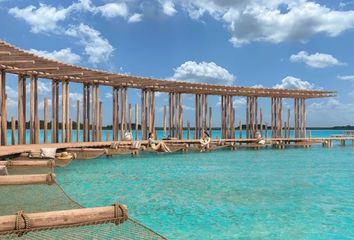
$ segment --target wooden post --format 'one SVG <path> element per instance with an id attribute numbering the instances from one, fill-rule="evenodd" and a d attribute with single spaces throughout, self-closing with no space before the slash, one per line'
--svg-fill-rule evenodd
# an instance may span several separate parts
<path id="1" fill-rule="evenodd" d="M 132 108 L 131 104 L 128 105 L 129 113 L 129 132 L 132 133 Z"/>
<path id="2" fill-rule="evenodd" d="M 1 145 L 3 146 L 7 145 L 7 104 L 6 85 L 6 74 L 4 70 L 2 69 L 0 69 L 0 94 L 1 100 L 0 98 L 1 104 L 0 102 L 1 112 L 0 110 L 1 118 L 1 135 L 0 139 L 1 141 Z"/>
<path id="3" fill-rule="evenodd" d="M 80 125 L 81 127 L 80 118 L 80 100 L 77 100 L 77 109 L 76 124 L 76 142 L 80 142 Z"/>
<path id="4" fill-rule="evenodd" d="M 16 130 L 16 121 L 14 117 L 12 115 L 11 120 L 11 144 L 14 145 L 16 144 L 15 134 Z"/>
<path id="5" fill-rule="evenodd" d="M 268 124 L 269 123 L 265 122 L 265 138 L 268 138 Z"/>
<path id="6" fill-rule="evenodd" d="M 190 123 L 191 122 L 187 121 L 187 138 L 189 141 L 190 137 Z"/>
<path id="7" fill-rule="evenodd" d="M 86 121 L 87 117 L 86 119 L 87 114 L 86 112 L 87 108 L 86 103 L 87 105 L 87 88 L 85 83 L 83 86 L 83 104 L 82 109 L 83 113 L 82 117 L 83 125 L 83 142 L 86 142 L 87 140 Z"/>
<path id="8" fill-rule="evenodd" d="M 135 140 L 138 140 L 138 124 L 139 126 L 138 117 L 139 108 L 138 110 L 138 104 L 135 104 Z"/>
<path id="9" fill-rule="evenodd" d="M 239 138 L 242 139 L 242 134 L 243 136 L 242 132 L 243 130 L 242 126 L 242 122 L 240 121 L 239 121 Z"/>
<path id="10" fill-rule="evenodd" d="M 263 112 L 261 107 L 260 109 L 260 133 L 263 138 Z"/>
<path id="11" fill-rule="evenodd" d="M 96 140 L 96 119 L 97 115 L 96 113 L 97 109 L 96 100 L 96 85 L 95 82 L 92 86 L 92 141 L 95 142 Z"/>
<path id="12" fill-rule="evenodd" d="M 61 114 L 62 120 L 62 124 L 61 128 L 62 132 L 61 137 L 62 135 L 62 143 L 63 143 L 67 142 L 66 135 L 66 85 L 64 79 L 62 82 L 62 116 Z"/>
<path id="13" fill-rule="evenodd" d="M 168 137 L 165 135 L 167 134 L 166 119 L 166 114 L 167 108 L 166 110 L 166 105 L 164 105 L 163 112 L 163 133 L 164 137 Z"/>
<path id="14" fill-rule="evenodd" d="M 48 143 L 48 98 L 45 98 L 44 101 L 44 141 L 43 141 L 45 144 Z"/>
<path id="15" fill-rule="evenodd" d="M 72 120 L 73 119 L 69 118 L 68 125 L 68 131 L 67 129 L 68 135 L 68 142 L 70 142 L 71 144 L 72 140 Z"/>
<path id="16" fill-rule="evenodd" d="M 96 88 L 96 142 L 102 140 L 101 135 L 101 111 L 100 113 L 101 109 L 100 94 L 100 87 L 97 83 Z"/>
<path id="17" fill-rule="evenodd" d="M 212 136 L 212 107 L 209 107 L 209 134 L 211 138 Z"/>
<path id="18" fill-rule="evenodd" d="M 26 138 L 26 77 L 23 75 L 19 75 L 18 78 L 18 144 L 25 144 Z"/>
<path id="19" fill-rule="evenodd" d="M 99 139 L 100 143 L 102 140 L 102 136 L 103 124 L 102 125 L 103 117 L 103 105 L 101 100 L 99 103 Z"/>
<path id="20" fill-rule="evenodd" d="M 106 130 L 106 141 L 108 142 L 110 139 L 110 134 L 109 130 Z"/>
<path id="21" fill-rule="evenodd" d="M 55 97 L 56 98 L 55 101 L 54 109 L 55 113 L 55 143 L 58 143 L 59 141 L 59 81 L 56 81 L 55 88 L 56 92 Z"/>
<path id="22" fill-rule="evenodd" d="M 86 106 L 86 127 L 87 137 L 86 141 L 89 142 L 90 140 L 90 118 L 91 120 L 90 115 L 91 115 L 90 112 L 90 85 L 88 85 L 86 86 L 87 90 L 86 88 L 87 93 L 86 100 L 87 101 Z"/>
<path id="23" fill-rule="evenodd" d="M 286 130 L 287 133 L 286 134 L 287 138 L 290 138 L 290 113 L 291 115 L 290 109 L 288 109 L 287 122 L 287 132 Z"/>
<path id="24" fill-rule="evenodd" d="M 66 125 L 67 129 L 66 131 L 67 137 L 66 135 L 67 142 L 71 142 L 72 138 L 72 133 L 70 123 L 70 96 L 69 85 L 69 81 L 67 81 L 65 82 L 66 88 L 66 101 L 65 108 L 66 114 L 65 112 L 66 120 Z"/>
<path id="25" fill-rule="evenodd" d="M 143 88 L 141 91 L 141 132 L 142 140 L 146 140 L 146 138 L 145 131 L 146 133 L 145 124 L 145 120 L 146 122 L 145 115 L 145 92 Z"/>
<path id="26" fill-rule="evenodd" d="M 37 126 L 38 120 L 38 116 L 37 93 L 37 77 L 33 75 L 31 75 L 30 88 L 30 137 L 31 141 L 30 142 L 31 144 L 35 144 L 38 143 L 36 138 L 37 132 L 39 128 L 39 126 Z"/>

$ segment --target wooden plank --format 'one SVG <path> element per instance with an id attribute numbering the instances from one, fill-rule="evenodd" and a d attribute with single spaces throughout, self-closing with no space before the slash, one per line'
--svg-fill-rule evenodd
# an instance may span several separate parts
<path id="1" fill-rule="evenodd" d="M 0 137 L 1 145 L 3 146 L 7 145 L 7 104 L 6 85 L 6 72 L 0 69 L 0 92 L 1 100 L 0 98 L 1 104 L 0 103 L 1 108 L 1 112 L 0 110 L 1 118 L 1 132 Z"/>

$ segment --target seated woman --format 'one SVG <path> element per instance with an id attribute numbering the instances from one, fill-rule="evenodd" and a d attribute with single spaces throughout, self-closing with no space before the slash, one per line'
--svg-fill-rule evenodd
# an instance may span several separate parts
<path id="1" fill-rule="evenodd" d="M 257 143 L 261 145 L 264 145 L 265 144 L 265 140 L 264 140 L 259 132 L 257 132 Z"/>
<path id="2" fill-rule="evenodd" d="M 153 150 L 163 152 L 171 152 L 169 148 L 167 147 L 165 143 L 161 141 L 162 142 L 159 142 L 154 139 L 155 137 L 154 133 L 150 132 L 149 135 L 148 144 Z"/>
<path id="3" fill-rule="evenodd" d="M 203 136 L 200 140 L 201 148 L 200 152 L 201 151 L 202 152 L 207 150 L 208 148 L 209 150 L 209 145 L 211 141 L 210 135 L 209 135 L 207 131 L 204 131 Z"/>

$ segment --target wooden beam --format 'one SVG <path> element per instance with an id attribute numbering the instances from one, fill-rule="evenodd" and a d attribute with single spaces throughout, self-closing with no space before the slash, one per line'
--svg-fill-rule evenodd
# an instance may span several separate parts
<path id="1" fill-rule="evenodd" d="M 60 70 L 60 68 L 58 67 L 33 67 L 29 68 L 19 68 L 13 69 L 20 72 L 27 71 L 35 71 L 50 70 Z"/>
<path id="2" fill-rule="evenodd" d="M 30 63 L 35 64 L 35 61 L 33 60 L 0 60 L 0 64 L 10 64 L 25 63 Z"/>

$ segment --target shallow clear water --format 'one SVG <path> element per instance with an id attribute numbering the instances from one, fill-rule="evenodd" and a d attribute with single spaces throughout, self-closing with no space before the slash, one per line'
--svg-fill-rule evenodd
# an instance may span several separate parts
<path id="1" fill-rule="evenodd" d="M 273 150 L 269 149 L 254 151 L 250 150 L 230 151 L 222 151 L 209 153 L 167 154 L 143 154 L 137 157 L 105 158 L 87 161 L 75 161 L 66 168 L 57 170 L 59 182 L 69 195 L 87 207 L 111 204 L 116 201 L 129 205 L 130 215 L 160 233 L 171 239 L 335 239 L 354 239 L 354 150 L 351 146 L 343 147 L 337 146 L 331 149 L 316 147 L 304 149 Z"/>

